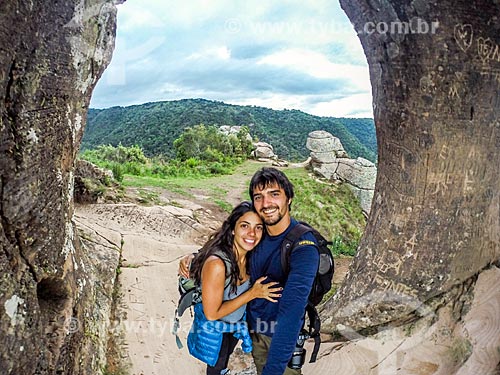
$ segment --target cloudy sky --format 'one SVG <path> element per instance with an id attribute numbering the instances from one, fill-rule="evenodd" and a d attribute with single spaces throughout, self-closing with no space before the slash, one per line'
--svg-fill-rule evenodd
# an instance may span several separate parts
<path id="1" fill-rule="evenodd" d="M 173 1 L 169 0 L 128 0 L 118 7 L 118 18 L 116 47 L 112 61 L 94 91 L 90 107 L 101 108 L 139 104 L 147 102 L 188 98 L 202 98 L 234 104 L 262 106 L 277 109 L 296 109 L 319 116 L 352 117 L 372 117 L 371 91 L 366 60 L 352 26 L 337 1 L 327 0 L 273 0 L 269 1 L 199 0 Z"/>

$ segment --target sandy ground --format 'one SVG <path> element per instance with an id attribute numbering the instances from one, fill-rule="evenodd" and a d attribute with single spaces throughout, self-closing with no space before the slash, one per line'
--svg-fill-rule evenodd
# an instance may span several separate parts
<path id="1" fill-rule="evenodd" d="M 197 250 L 200 246 L 195 242 L 205 235 L 206 230 L 218 224 L 218 220 L 205 209 L 191 202 L 188 208 L 181 208 L 170 206 L 141 207 L 133 204 L 93 205 L 78 207 L 76 217 L 78 222 L 101 233 L 102 237 L 122 244 L 122 264 L 119 279 L 121 286 L 121 297 L 120 314 L 125 317 L 119 327 L 123 332 L 123 362 L 129 362 L 131 375 L 185 374 L 204 374 L 204 365 L 190 356 L 186 348 L 178 349 L 174 337 L 171 332 L 178 296 L 177 285 L 177 268 L 179 259 L 186 254 Z M 188 312 L 183 316 L 180 334 L 181 339 L 184 343 L 191 320 Z"/>

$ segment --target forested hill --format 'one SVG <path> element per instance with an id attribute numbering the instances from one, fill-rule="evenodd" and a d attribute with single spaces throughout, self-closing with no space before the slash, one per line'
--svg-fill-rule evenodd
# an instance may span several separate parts
<path id="1" fill-rule="evenodd" d="M 110 144 L 115 146 L 120 143 L 125 146 L 140 145 L 148 156 L 162 154 L 169 157 L 174 157 L 173 141 L 179 137 L 185 128 L 202 123 L 206 125 L 248 125 L 252 135 L 262 141 L 272 144 L 276 153 L 280 158 L 292 161 L 302 161 L 310 155 L 305 145 L 308 133 L 315 130 L 325 130 L 339 138 L 351 158 L 361 156 L 372 161 L 376 162 L 376 137 L 373 119 L 318 117 L 296 110 L 274 110 L 262 107 L 233 105 L 201 99 L 186 99 L 175 101 L 154 102 L 126 107 L 114 107 L 106 109 L 89 109 L 87 124 L 82 143 L 82 151 L 103 144 Z"/>

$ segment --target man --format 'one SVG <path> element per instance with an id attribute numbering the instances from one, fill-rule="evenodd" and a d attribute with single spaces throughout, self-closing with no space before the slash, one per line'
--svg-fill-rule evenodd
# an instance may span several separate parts
<path id="1" fill-rule="evenodd" d="M 277 281 L 283 289 L 282 296 L 276 304 L 263 299 L 256 299 L 247 304 L 247 320 L 252 331 L 253 347 L 252 355 L 259 375 L 299 375 L 302 371 L 290 369 L 287 365 L 293 353 L 303 323 L 305 307 L 318 268 L 319 256 L 314 244 L 316 240 L 310 231 L 299 238 L 299 246 L 294 249 L 291 255 L 289 272 L 286 276 L 281 265 L 281 244 L 287 234 L 298 222 L 290 216 L 291 203 L 294 196 L 293 186 L 284 173 L 274 168 L 264 167 L 255 173 L 250 182 L 249 193 L 255 209 L 266 225 L 267 234 L 250 255 L 250 274 L 252 282 L 263 276 L 267 276 L 266 282 Z M 181 262 L 181 273 L 186 274 L 186 266 Z"/>

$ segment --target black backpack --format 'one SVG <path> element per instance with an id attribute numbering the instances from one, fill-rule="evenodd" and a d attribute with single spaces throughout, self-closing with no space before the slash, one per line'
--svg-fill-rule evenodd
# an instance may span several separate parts
<path id="1" fill-rule="evenodd" d="M 179 319 L 187 309 L 196 304 L 202 302 L 201 287 L 200 285 L 196 284 L 194 280 L 180 276 L 178 279 L 178 288 L 180 296 L 175 313 L 174 323 L 173 325 L 172 332 L 176 337 L 176 344 L 180 350 L 183 346 L 177 333 L 180 326 Z M 211 255 L 216 255 L 224 261 L 226 272 L 226 277 L 224 285 L 224 288 L 227 288 L 231 282 L 231 268 L 232 266 L 230 261 L 222 251 L 216 251 Z M 194 253 L 196 257 L 199 253 Z M 193 315 L 191 310 L 191 317 Z"/>
<path id="2" fill-rule="evenodd" d="M 286 275 L 288 275 L 290 268 L 290 256 L 292 251 L 297 248 L 304 245 L 311 245 L 310 241 L 297 241 L 301 236 L 308 232 L 312 232 L 317 242 L 317 246 L 315 245 L 319 253 L 319 266 L 308 299 L 308 303 L 306 307 L 306 313 L 309 321 L 308 330 L 304 333 L 309 337 L 314 339 L 315 343 L 311 356 L 310 363 L 315 362 L 318 354 L 319 348 L 321 342 L 320 335 L 321 322 L 316 307 L 322 300 L 324 296 L 331 288 L 332 280 L 334 272 L 334 260 L 331 251 L 327 246 L 334 244 L 330 241 L 327 241 L 318 231 L 305 222 L 299 222 L 296 226 L 292 228 L 283 241 L 281 247 L 281 265 Z"/>

